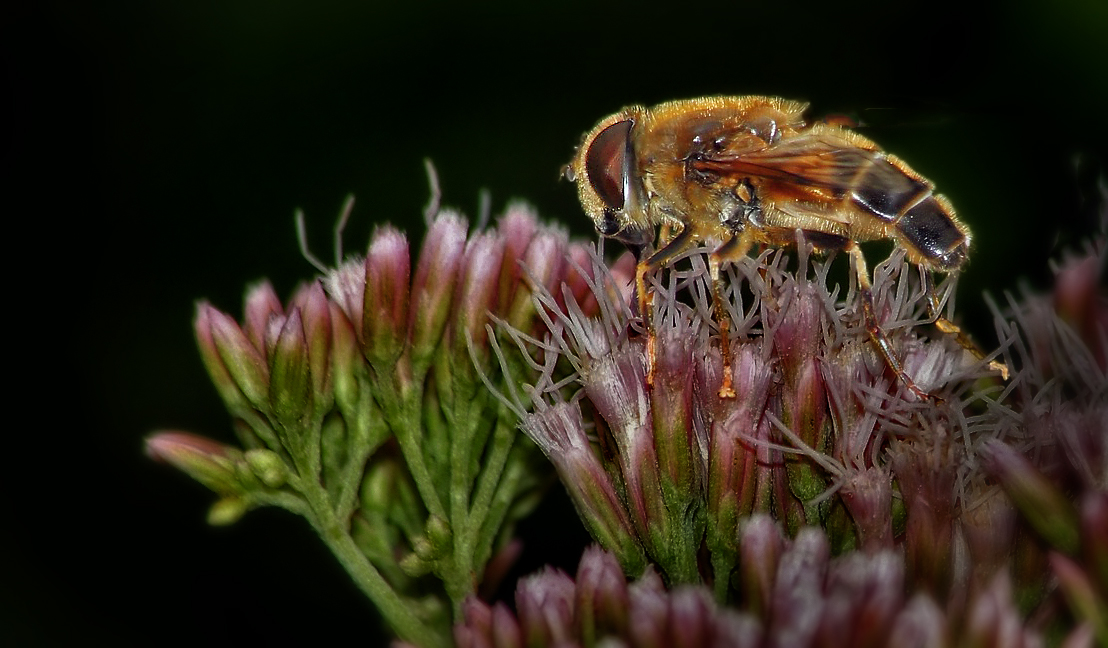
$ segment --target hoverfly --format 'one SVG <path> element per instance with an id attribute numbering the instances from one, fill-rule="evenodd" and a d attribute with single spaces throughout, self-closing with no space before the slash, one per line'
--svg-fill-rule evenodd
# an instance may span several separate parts
<path id="1" fill-rule="evenodd" d="M 891 238 L 923 272 L 931 319 L 944 331 L 957 335 L 963 346 L 981 356 L 955 325 L 939 316 L 940 305 L 931 282 L 930 273 L 957 273 L 966 261 L 972 235 L 943 196 L 933 193 L 933 185 L 896 157 L 880 150 L 873 142 L 844 127 L 827 122 L 804 122 L 805 103 L 763 96 L 735 96 L 673 101 L 650 108 L 633 105 L 599 122 L 585 137 L 572 162 L 563 169 L 567 179 L 576 183 L 582 205 L 600 234 L 649 251 L 659 225 L 678 233 L 658 250 L 640 259 L 635 277 L 640 309 L 648 330 L 648 380 L 652 378 L 655 348 L 645 277 L 705 238 L 723 242 L 709 257 L 715 316 L 719 324 L 724 368 L 720 397 L 733 397 L 728 338 L 729 321 L 722 303 L 721 265 L 745 256 L 755 244 L 782 246 L 795 244 L 797 229 L 820 251 L 843 250 L 853 257 L 868 333 L 891 369 L 916 396 L 928 397 L 907 374 L 875 317 L 869 273 L 857 242 Z"/>

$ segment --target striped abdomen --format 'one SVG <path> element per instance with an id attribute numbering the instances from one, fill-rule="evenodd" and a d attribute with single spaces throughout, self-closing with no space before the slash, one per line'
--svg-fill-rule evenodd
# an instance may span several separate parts
<path id="1" fill-rule="evenodd" d="M 943 197 L 934 195 L 932 186 L 897 159 L 875 150 L 853 149 L 841 149 L 830 154 L 836 166 L 857 169 L 846 186 L 835 187 L 835 193 L 865 212 L 895 227 L 897 239 L 915 255 L 922 264 L 947 272 L 956 270 L 966 261 L 969 242 L 968 232 L 957 220 L 949 203 Z"/>

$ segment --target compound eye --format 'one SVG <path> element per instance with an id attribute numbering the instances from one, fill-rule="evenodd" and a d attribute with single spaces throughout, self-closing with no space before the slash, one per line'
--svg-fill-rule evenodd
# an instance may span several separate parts
<path id="1" fill-rule="evenodd" d="M 626 200 L 625 189 L 625 172 L 628 155 L 630 129 L 633 125 L 633 120 L 624 120 L 607 127 L 594 137 L 586 153 L 585 166 L 590 184 L 607 207 L 616 211 L 623 209 Z"/>

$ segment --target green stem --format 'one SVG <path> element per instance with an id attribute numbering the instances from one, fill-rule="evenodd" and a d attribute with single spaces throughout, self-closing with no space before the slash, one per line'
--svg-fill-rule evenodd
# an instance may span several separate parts
<path id="1" fill-rule="evenodd" d="M 401 639 L 425 648 L 445 648 L 450 645 L 448 638 L 436 632 L 433 626 L 412 613 L 412 606 L 404 601 L 389 585 L 361 551 L 331 508 L 326 492 L 314 482 L 306 485 L 305 494 L 311 508 L 309 519 L 323 540 L 353 579 L 355 583 L 373 603 L 389 625 Z"/>
<path id="2" fill-rule="evenodd" d="M 393 374 L 379 375 L 377 393 L 390 395 L 382 398 L 379 403 L 394 434 L 417 489 L 429 513 L 445 520 L 449 519 L 444 506 L 435 488 L 435 483 L 422 454 L 420 439 L 422 428 L 420 413 L 422 409 L 422 389 L 413 389 L 411 380 L 403 380 Z"/>
<path id="3" fill-rule="evenodd" d="M 472 466 L 476 464 L 474 456 L 481 450 L 474 447 L 477 428 L 482 422 L 480 400 L 475 400 L 473 382 L 469 374 L 456 367 L 451 374 L 452 387 L 445 410 L 448 423 L 451 427 L 450 442 L 450 523 L 453 536 L 453 554 L 450 567 L 443 574 L 444 584 L 452 603 L 455 618 L 460 618 L 462 601 L 474 591 L 476 583 L 475 553 L 473 542 L 481 526 L 482 518 L 472 516 L 471 499 L 475 477 Z"/>
<path id="4" fill-rule="evenodd" d="M 487 559 L 486 553 L 500 527 L 501 520 L 496 520 L 497 524 L 489 526 L 488 519 L 494 498 L 498 493 L 516 494 L 515 483 L 516 479 L 504 478 L 512 483 L 504 483 L 501 479 L 512 448 L 515 434 L 515 427 L 503 424 L 505 411 L 501 411 L 501 417 L 498 417 L 493 436 L 491 450 L 480 474 L 470 511 L 472 523 L 468 530 L 470 537 L 467 542 L 478 554 L 479 564 Z"/>

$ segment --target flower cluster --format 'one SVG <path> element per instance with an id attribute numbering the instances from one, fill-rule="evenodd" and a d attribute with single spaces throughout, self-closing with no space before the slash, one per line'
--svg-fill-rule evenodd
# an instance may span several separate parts
<path id="1" fill-rule="evenodd" d="M 926 294 L 899 252 L 876 268 L 872 291 L 878 317 L 905 372 L 933 398 L 920 400 L 878 355 L 865 326 L 855 285 L 840 300 L 827 281 L 829 263 L 802 259 L 792 269 L 783 250 L 739 263 L 726 299 L 734 331 L 732 372 L 737 399 L 719 398 L 720 366 L 702 250 L 655 285 L 656 365 L 646 366 L 648 335 L 636 334 L 634 318 L 619 289 L 622 274 L 597 272 L 593 288 L 601 318 L 586 317 L 574 307 L 559 311 L 549 294 L 536 296 L 553 334 L 542 349 L 559 353 L 572 363 L 578 393 L 566 398 L 564 377 L 540 371 L 528 392 L 536 400 L 521 427 L 550 457 L 592 535 L 632 575 L 653 564 L 668 585 L 703 584 L 712 588 L 717 602 L 759 607 L 745 570 L 762 568 L 744 559 L 743 520 L 768 513 L 793 535 L 808 527 L 821 527 L 832 554 L 876 556 L 891 551 L 902 557 L 896 586 L 946 602 L 951 627 L 963 628 L 983 592 L 1015 586 L 1020 599 L 1049 608 L 1047 569 L 1027 569 L 1007 582 L 1014 546 L 1065 581 L 1081 618 L 1103 631 L 1106 572 L 1064 568 L 1062 564 L 1105 565 L 1108 399 L 1102 349 L 1108 322 L 1096 281 L 1071 279 L 1087 291 L 1073 300 L 1101 305 L 1080 312 L 1099 320 L 1083 328 L 1099 333 L 1085 341 L 1036 300 L 1013 304 L 1012 325 L 1000 317 L 1004 360 L 1018 371 L 1007 384 L 996 375 L 992 356 L 978 359 L 949 336 L 923 337 Z M 1045 537 L 1056 553 L 1045 553 L 1040 544 Z M 1051 473 L 1036 480 L 1036 464 Z"/>
<path id="2" fill-rule="evenodd" d="M 552 568 L 522 580 L 516 591 L 514 615 L 503 602 L 490 605 L 472 598 L 465 606 L 465 622 L 454 629 L 458 648 L 609 645 L 633 648 L 687 647 L 756 648 L 763 646 L 951 646 L 956 636 L 968 646 L 1038 646 L 1036 634 L 1024 627 L 1007 575 L 999 574 L 976 595 L 966 611 L 964 628 L 956 629 L 949 614 L 926 594 L 905 595 L 904 561 L 891 549 L 872 553 L 854 552 L 833 558 L 826 535 L 819 529 L 805 526 L 792 540 L 785 538 L 777 524 L 767 514 L 758 513 L 743 522 L 739 538 L 743 567 L 737 581 L 746 596 L 743 610 L 718 605 L 706 588 L 683 584 L 668 590 L 653 569 L 628 584 L 615 557 L 594 546 L 584 552 L 575 579 Z"/>
<path id="3" fill-rule="evenodd" d="M 803 239 L 793 251 L 771 250 L 729 266 L 723 305 L 728 317 L 734 399 L 719 397 L 724 371 L 705 250 L 694 250 L 650 277 L 652 318 L 634 312 L 632 256 L 606 264 L 601 249 L 569 243 L 565 233 L 542 226 L 524 207 L 513 207 L 492 230 L 470 233 L 463 218 L 447 211 L 433 218 L 414 269 L 407 237 L 387 226 L 374 233 L 366 258 L 347 261 L 282 304 L 268 283 L 249 290 L 242 323 L 204 303 L 197 308 L 196 333 L 204 362 L 234 421 L 241 449 L 177 431 L 153 435 L 146 447 L 218 493 L 209 521 L 230 524 L 253 506 L 276 505 L 304 515 L 402 640 L 413 645 L 505 646 L 1022 645 L 1108 643 L 1108 300 L 1103 291 L 1104 240 L 1060 268 L 1052 297 L 1029 295 L 994 308 L 1000 347 L 983 358 L 930 322 L 928 304 L 935 295 L 953 320 L 952 279 L 932 289 L 898 251 L 874 269 L 870 298 L 894 362 L 882 357 L 872 339 L 856 280 L 838 284 L 834 259 L 812 260 Z M 530 512 L 555 472 L 599 547 L 586 552 L 575 580 L 551 569 L 519 582 L 514 609 L 476 597 L 509 550 L 513 524 Z M 1001 361 L 1012 373 L 1006 381 L 995 370 Z"/>
<path id="4" fill-rule="evenodd" d="M 540 225 L 528 207 L 514 206 L 490 230 L 470 234 L 464 218 L 446 211 L 432 219 L 414 270 L 407 237 L 389 226 L 376 230 L 365 258 L 354 258 L 300 289 L 284 306 L 267 282 L 248 291 L 242 324 L 205 302 L 198 305 L 195 329 L 204 363 L 231 415 L 244 451 L 185 433 L 165 432 L 150 437 L 147 452 L 180 468 L 220 495 L 208 518 L 214 524 L 228 524 L 256 505 L 278 505 L 306 517 L 398 634 L 427 646 L 441 643 L 464 599 L 475 591 L 490 558 L 510 541 L 512 524 L 531 509 L 551 479 L 533 445 L 517 435 L 516 422 L 482 384 L 482 379 L 504 387 L 491 361 L 487 327 L 490 315 L 520 331 L 535 333 L 541 325 L 530 297 L 532 285 L 584 299 L 588 287 L 571 260 L 588 258 L 584 247 L 570 244 L 564 232 Z"/>
<path id="5" fill-rule="evenodd" d="M 828 288 L 829 263 L 817 263 L 809 280 L 807 258 L 794 270 L 781 250 L 737 267 L 726 299 L 734 331 L 732 372 L 737 398 L 720 398 L 721 362 L 707 296 L 710 292 L 702 254 L 666 275 L 667 283 L 655 285 L 656 365 L 646 367 L 647 336 L 635 334 L 631 311 L 614 286 L 595 284 L 601 319 L 588 318 L 578 309 L 559 310 L 548 295 L 539 296 L 556 337 L 547 345 L 570 360 L 590 416 L 582 416 L 580 402 L 565 398 L 555 372 L 540 373 L 531 391 L 544 397 L 524 419 L 523 428 L 556 464 L 565 484 L 589 483 L 589 495 L 575 498 L 594 534 L 632 571 L 647 559 L 658 566 L 669 582 L 699 582 L 704 576 L 696 556 L 702 541 L 709 549 L 721 601 L 735 562 L 738 522 L 758 511 L 771 512 L 793 532 L 806 524 L 827 527 L 837 550 L 857 545 L 872 550 L 892 547 L 895 502 L 903 505 L 911 521 L 921 509 L 952 522 L 957 516 L 953 485 L 977 428 L 963 413 L 989 389 L 973 389 L 977 382 L 991 379 L 987 363 L 970 358 L 952 339 L 919 337 L 923 296 L 899 254 L 877 268 L 873 294 L 881 322 L 914 383 L 936 396 L 933 401 L 921 401 L 890 371 L 870 340 L 856 295 L 839 300 Z M 899 497 L 894 482 L 912 482 L 913 498 Z M 653 386 L 645 378 L 653 370 Z"/>

